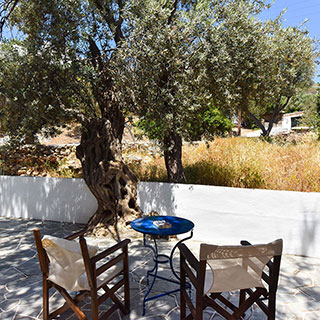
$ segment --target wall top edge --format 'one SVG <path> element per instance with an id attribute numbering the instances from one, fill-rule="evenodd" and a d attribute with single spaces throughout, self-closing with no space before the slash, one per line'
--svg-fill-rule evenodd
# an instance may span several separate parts
<path id="1" fill-rule="evenodd" d="M 177 188 L 186 188 L 191 190 L 195 188 L 212 188 L 231 191 L 232 190 L 238 190 L 244 192 L 248 192 L 275 193 L 279 193 L 277 192 L 292 194 L 301 194 L 299 195 L 308 194 L 312 194 L 320 196 L 320 192 L 305 192 L 285 190 L 260 189 L 250 188 L 229 187 L 225 186 L 203 185 L 199 184 L 184 184 L 164 182 L 153 182 L 139 181 L 138 185 L 139 184 L 144 185 L 151 184 L 155 184 L 171 186 Z M 84 178 L 64 178 L 48 177 L 26 176 L 16 176 L 0 175 L 0 179 L 16 179 L 49 180 L 71 180 L 76 181 L 81 180 L 84 182 Z"/>

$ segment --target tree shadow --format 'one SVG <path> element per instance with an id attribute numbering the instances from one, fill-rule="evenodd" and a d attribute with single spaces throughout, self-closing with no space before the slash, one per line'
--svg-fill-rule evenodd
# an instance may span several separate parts
<path id="1" fill-rule="evenodd" d="M 34 228 L 39 228 L 42 235 L 52 235 L 60 237 L 64 237 L 83 228 L 82 224 L 76 224 L 31 220 L 0 218 L 0 233 L 6 237 L 6 241 L 0 241 L 0 250 L 6 254 L 1 261 L 0 272 L 0 278 L 3 283 L 0 283 L 0 304 L 1 316 L 11 318 L 9 313 L 13 311 L 17 317 L 26 318 L 41 319 L 42 305 L 42 275 L 40 269 L 32 232 Z M 129 245 L 130 284 L 131 306 L 131 311 L 130 315 L 123 316 L 117 311 L 119 319 L 132 319 L 132 315 L 136 315 L 136 319 L 142 318 L 142 304 L 145 287 L 145 278 L 147 270 L 152 268 L 153 260 L 153 254 L 151 250 L 144 247 L 141 239 L 135 239 Z M 162 318 L 173 309 L 177 309 L 177 296 L 171 296 L 166 299 L 159 299 L 148 303 L 148 311 L 146 319 L 155 315 L 154 319 Z M 114 244 L 114 240 L 88 237 L 87 239 L 89 244 L 99 245 L 99 250 L 103 250 Z M 50 295 L 50 305 L 53 310 L 61 305 L 64 301 L 59 294 L 54 294 L 55 290 L 51 290 Z M 166 253 L 171 250 L 172 244 L 163 240 L 160 245 L 161 249 Z M 90 320 L 90 299 L 86 299 L 83 305 L 84 310 Z M 155 288 L 155 292 L 168 291 L 167 287 L 160 283 Z M 74 319 L 71 312 L 67 312 L 58 319 Z M 101 306 L 102 310 L 111 305 L 109 300 Z M 165 268 L 160 272 L 167 272 Z M 178 316 L 170 319 L 179 319 Z"/>
<path id="2" fill-rule="evenodd" d="M 1 176 L 0 193 L 0 205 L 1 215 L 8 217 L 36 219 L 52 221 L 58 221 L 75 223 L 77 222 L 86 223 L 97 207 L 97 203 L 95 198 L 90 192 L 82 179 L 43 178 L 35 177 L 13 177 Z"/>
<path id="3" fill-rule="evenodd" d="M 304 216 L 303 220 L 301 236 L 301 255 L 308 256 L 312 256 L 315 254 L 316 248 L 319 244 L 319 240 L 320 232 L 319 227 L 320 217 L 319 212 L 315 209 L 313 210 L 307 210 L 309 211 L 304 210 L 303 216 Z M 319 251 L 317 256 L 320 256 L 320 252 Z"/>
<path id="4" fill-rule="evenodd" d="M 156 211 L 163 215 L 175 215 L 177 207 L 174 192 L 175 189 L 179 188 L 179 185 L 167 183 L 147 182 L 140 182 L 138 185 L 138 202 L 141 209 L 146 214 L 152 211 Z"/>

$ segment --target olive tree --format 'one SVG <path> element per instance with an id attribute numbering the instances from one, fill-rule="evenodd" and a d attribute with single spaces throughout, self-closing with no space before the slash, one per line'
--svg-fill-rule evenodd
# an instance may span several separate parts
<path id="1" fill-rule="evenodd" d="M 240 0 L 230 2 L 221 8 L 221 14 L 224 18 L 219 21 L 213 20 L 208 26 L 207 38 L 208 52 L 207 60 L 208 80 L 210 91 L 219 93 L 219 98 L 232 108 L 246 113 L 262 131 L 262 135 L 266 136 L 270 134 L 273 124 L 280 112 L 284 110 L 293 96 L 302 88 L 307 87 L 311 84 L 315 68 L 315 59 L 317 55 L 314 45 L 314 40 L 309 37 L 307 31 L 294 27 L 284 28 L 281 23 L 282 15 L 276 19 L 263 22 L 258 19 L 256 15 L 263 7 L 257 8 L 245 1 Z M 268 112 L 272 114 L 267 128 L 262 124 L 261 116 Z"/>
<path id="2" fill-rule="evenodd" d="M 119 87 L 118 92 L 122 95 L 124 103 L 130 106 L 139 119 L 139 125 L 149 137 L 159 141 L 164 151 L 164 158 L 169 182 L 185 182 L 182 161 L 182 140 L 189 140 L 200 139 L 205 136 L 210 138 L 214 135 L 230 130 L 231 124 L 212 102 L 212 96 L 204 84 L 205 78 L 205 64 L 203 48 L 203 37 L 204 25 L 208 16 L 208 1 L 165 1 L 147 0 L 135 10 L 129 10 L 128 15 L 130 35 L 127 40 L 117 51 L 119 59 L 124 64 L 118 69 L 120 74 L 117 78 Z M 216 1 L 217 5 L 223 1 Z"/>
<path id="3" fill-rule="evenodd" d="M 1 112 L 8 120 L 5 126 L 9 135 L 20 143 L 25 143 L 26 139 L 44 131 L 48 134 L 54 133 L 56 126 L 72 119 L 82 123 L 82 137 L 76 153 L 82 164 L 84 180 L 97 200 L 98 209 L 89 221 L 89 229 L 101 224 L 108 225 L 116 223 L 120 219 L 129 219 L 138 214 L 139 210 L 136 201 L 136 178 L 122 160 L 122 138 L 125 122 L 125 111 L 117 98 L 115 91 L 113 70 L 110 66 L 114 58 L 114 52 L 126 35 L 125 24 L 122 14 L 124 6 L 129 2 L 125 0 L 8 0 L 0 2 L 0 29 L 13 27 L 19 31 L 20 39 L 18 47 L 7 44 L 2 47 L 6 54 L 1 56 L 0 89 L 6 100 Z M 3 38 L 3 43 L 8 42 Z"/>

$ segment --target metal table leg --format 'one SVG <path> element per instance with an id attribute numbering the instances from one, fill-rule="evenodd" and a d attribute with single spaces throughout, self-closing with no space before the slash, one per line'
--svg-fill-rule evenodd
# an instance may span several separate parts
<path id="1" fill-rule="evenodd" d="M 154 265 L 152 269 L 147 271 L 146 284 L 146 290 L 145 295 L 143 301 L 143 311 L 142 316 L 144 316 L 146 312 L 146 304 L 147 302 L 163 296 L 172 294 L 180 291 L 180 286 L 176 289 L 169 291 L 153 296 L 149 297 L 149 296 L 157 278 L 166 281 L 179 285 L 180 285 L 180 278 L 174 270 L 173 265 L 173 256 L 175 251 L 180 243 L 189 239 L 193 237 L 193 231 L 191 231 L 190 235 L 184 239 L 182 239 L 175 245 L 171 251 L 170 256 L 163 254 L 158 254 L 158 248 L 157 244 L 156 237 L 153 236 L 154 246 L 147 243 L 146 234 L 144 234 L 144 247 L 151 249 L 153 253 L 153 257 Z M 171 271 L 177 280 L 169 279 L 158 275 L 158 265 L 168 263 L 169 261 Z M 150 285 L 149 284 L 149 277 L 153 277 Z M 189 285 L 191 289 L 190 284 L 186 284 Z"/>

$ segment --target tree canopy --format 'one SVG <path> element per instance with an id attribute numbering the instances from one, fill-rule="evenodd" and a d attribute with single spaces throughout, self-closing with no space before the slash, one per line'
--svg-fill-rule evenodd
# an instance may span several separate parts
<path id="1" fill-rule="evenodd" d="M 222 112 L 212 105 L 211 95 L 206 89 L 205 82 L 205 71 L 203 45 L 203 39 L 204 24 L 208 14 L 205 0 L 186 3 L 177 1 L 170 6 L 163 4 L 171 2 L 149 0 L 135 10 L 127 11 L 129 36 L 124 43 L 116 52 L 121 63 L 118 79 L 119 91 L 123 98 L 124 103 L 139 117 L 139 125 L 150 138 L 157 139 L 163 147 L 169 181 L 184 182 L 185 180 L 182 168 L 181 157 L 182 138 L 186 140 L 199 140 L 204 136 L 211 139 L 215 134 L 220 134 L 231 129 L 231 122 L 224 117 Z"/>
<path id="2" fill-rule="evenodd" d="M 136 201 L 136 186 L 137 180 L 122 160 L 121 142 L 125 123 L 125 111 L 117 99 L 115 92 L 113 70 L 110 65 L 114 57 L 114 52 L 126 33 L 122 11 L 128 1 L 122 0 L 69 0 L 41 0 L 10 0 L 0 2 L 0 28 L 5 24 L 17 29 L 22 36 L 18 45 L 20 53 L 15 52 L 16 45 L 6 44 L 4 50 L 8 53 L 0 60 L 4 67 L 1 71 L 0 90 L 7 99 L 3 111 L 8 119 L 14 120 L 4 124 L 9 134 L 23 144 L 27 137 L 40 132 L 54 133 L 57 125 L 72 119 L 82 123 L 82 132 L 81 142 L 77 149 L 77 156 L 82 163 L 83 175 L 88 187 L 97 199 L 98 205 L 97 211 L 89 222 L 91 229 L 100 224 L 112 224 L 127 216 L 140 214 Z M 10 64 L 5 60 L 9 56 Z"/>
<path id="3" fill-rule="evenodd" d="M 224 6 L 225 18 L 218 23 L 214 20 L 207 35 L 211 54 L 207 57 L 208 64 L 210 91 L 219 93 L 219 98 L 231 107 L 244 112 L 255 121 L 256 125 L 261 129 L 264 135 L 268 135 L 271 131 L 273 122 L 278 114 L 285 108 L 291 97 L 295 95 L 299 89 L 310 86 L 315 69 L 315 59 L 318 54 L 314 45 L 315 41 L 308 36 L 308 32 L 296 27 L 283 27 L 281 14 L 276 20 L 260 21 L 254 13 L 256 9 L 244 1 L 236 1 Z M 261 116 L 271 111 L 272 118 L 267 129 L 262 125 Z"/>

